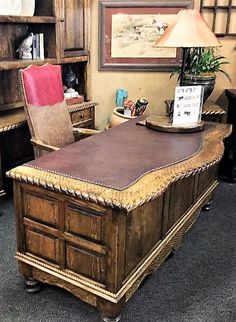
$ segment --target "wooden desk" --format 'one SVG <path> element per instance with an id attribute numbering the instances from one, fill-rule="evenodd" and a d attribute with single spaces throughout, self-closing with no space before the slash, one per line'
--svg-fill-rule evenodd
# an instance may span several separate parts
<path id="1" fill-rule="evenodd" d="M 223 139 L 230 134 L 231 126 L 224 124 L 215 124 L 202 133 L 186 134 L 169 134 L 157 132 L 135 124 L 137 120 L 133 120 L 71 145 L 12 170 L 8 174 L 14 181 L 14 195 L 16 214 L 17 238 L 17 257 L 20 272 L 24 276 L 31 291 L 38 281 L 62 287 L 84 301 L 98 308 L 102 313 L 105 321 L 118 321 L 123 306 L 132 295 L 146 275 L 158 268 L 168 255 L 179 247 L 184 234 L 194 222 L 203 206 L 210 200 L 217 185 L 216 176 L 218 163 L 223 153 Z M 124 139 L 133 138 L 131 143 Z"/>

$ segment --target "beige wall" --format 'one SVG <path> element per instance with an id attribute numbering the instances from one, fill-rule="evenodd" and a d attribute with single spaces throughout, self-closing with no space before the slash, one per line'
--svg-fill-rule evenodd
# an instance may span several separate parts
<path id="1" fill-rule="evenodd" d="M 128 90 L 129 98 L 134 100 L 140 97 L 144 97 L 148 99 L 149 103 L 148 108 L 148 112 L 156 112 L 160 114 L 165 114 L 165 107 L 164 100 L 172 98 L 174 94 L 174 90 L 177 83 L 176 78 L 174 77 L 170 79 L 170 72 L 135 72 L 105 71 L 98 71 L 98 0 L 92 0 L 92 5 L 91 19 L 92 23 L 90 67 L 90 95 L 91 99 L 99 103 L 96 113 L 96 125 L 99 129 L 103 129 L 108 122 L 113 110 L 115 106 L 115 96 L 117 88 L 123 88 Z M 232 79 L 232 84 L 227 80 L 223 74 L 219 73 L 217 75 L 216 85 L 213 94 L 211 95 L 211 99 L 216 100 L 221 94 L 225 88 L 236 88 L 236 42 L 235 38 L 226 37 L 219 39 L 222 45 L 222 46 L 219 50 L 221 55 L 225 56 L 230 63 L 229 65 L 224 66 L 224 70 L 228 72 Z M 200 0 L 195 0 L 195 8 L 199 8 Z"/>

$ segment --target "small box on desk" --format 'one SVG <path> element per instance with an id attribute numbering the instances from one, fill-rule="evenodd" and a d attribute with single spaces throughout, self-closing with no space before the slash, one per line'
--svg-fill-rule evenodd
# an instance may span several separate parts
<path id="1" fill-rule="evenodd" d="M 84 102 L 84 97 L 81 95 L 78 96 L 73 98 L 66 98 L 66 104 L 69 105 L 79 104 Z"/>

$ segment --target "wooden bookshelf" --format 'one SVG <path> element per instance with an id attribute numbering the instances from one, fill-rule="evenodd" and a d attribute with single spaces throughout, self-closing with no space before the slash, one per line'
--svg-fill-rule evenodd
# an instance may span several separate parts
<path id="1" fill-rule="evenodd" d="M 19 83 L 19 70 L 32 64 L 37 65 L 42 65 L 46 63 L 55 64 L 61 64 L 63 73 L 67 72 L 69 65 L 78 78 L 78 82 L 76 90 L 88 100 L 89 95 L 88 92 L 87 79 L 89 55 L 88 32 L 90 28 L 90 0 L 72 0 L 68 1 L 56 0 L 35 0 L 35 11 L 34 16 L 6 16 L 0 15 L 0 33 L 3 40 L 0 51 L 0 122 L 2 131 L 0 131 L 0 165 L 1 180 L 0 191 L 5 189 L 1 186 L 4 185 L 5 179 L 4 173 L 12 166 L 19 164 L 33 156 L 30 156 L 31 147 L 29 131 L 24 117 L 23 124 L 19 119 L 16 123 L 16 117 L 23 117 L 24 112 L 22 108 L 23 106 Z M 16 51 L 20 44 L 32 31 L 33 34 L 44 33 L 44 38 L 45 60 L 21 60 Z M 21 150 L 27 151 L 27 155 L 21 152 Z M 14 126 L 14 124 L 20 124 L 20 126 Z"/>
<path id="2" fill-rule="evenodd" d="M 23 24 L 28 23 L 34 23 L 41 24 L 50 23 L 55 24 L 56 22 L 56 18 L 52 16 L 35 16 L 31 17 L 27 16 L 1 16 L 0 14 L 0 23 L 19 23 Z"/>

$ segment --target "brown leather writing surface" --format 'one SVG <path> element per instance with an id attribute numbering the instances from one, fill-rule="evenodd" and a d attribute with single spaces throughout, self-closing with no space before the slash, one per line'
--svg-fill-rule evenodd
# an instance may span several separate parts
<path id="1" fill-rule="evenodd" d="M 65 147 L 58 151 L 46 155 L 27 164 L 28 166 L 42 169 L 51 172 L 61 174 L 68 177 L 77 178 L 83 181 L 89 182 L 118 190 L 123 190 L 132 184 L 144 175 L 156 169 L 180 162 L 196 154 L 201 148 L 203 132 L 184 134 L 164 133 L 152 130 L 136 124 L 137 119 L 123 124 L 88 138 Z"/>

